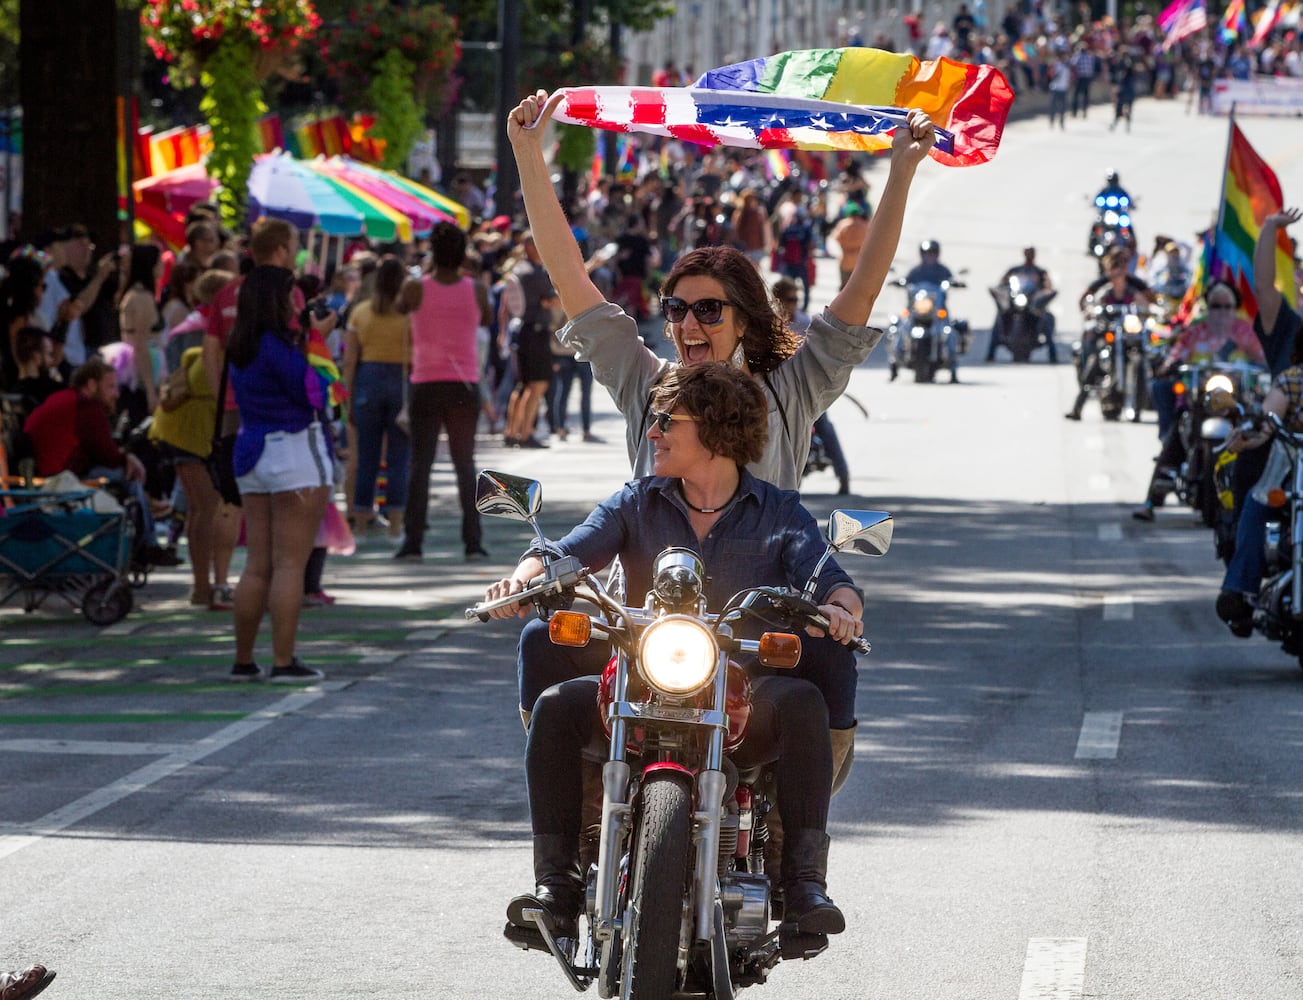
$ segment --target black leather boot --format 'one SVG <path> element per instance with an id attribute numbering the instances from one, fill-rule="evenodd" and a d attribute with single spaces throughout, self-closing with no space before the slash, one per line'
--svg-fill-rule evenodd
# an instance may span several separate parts
<path id="1" fill-rule="evenodd" d="M 826 893 L 827 858 L 830 839 L 823 830 L 802 829 L 785 831 L 783 850 L 784 926 L 794 926 L 801 934 L 838 934 L 845 930 L 845 917 Z"/>
<path id="2" fill-rule="evenodd" d="M 535 923 L 524 915 L 527 909 L 542 909 L 543 922 L 554 937 L 577 937 L 577 917 L 583 907 L 585 892 L 578 865 L 576 836 L 538 835 L 533 838 L 534 867 L 536 884 L 534 893 L 515 897 L 510 901 L 507 912 L 508 921 L 514 926 L 527 929 L 536 929 Z"/>

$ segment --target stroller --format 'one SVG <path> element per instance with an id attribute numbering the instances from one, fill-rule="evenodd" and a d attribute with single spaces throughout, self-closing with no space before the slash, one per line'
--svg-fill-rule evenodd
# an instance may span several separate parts
<path id="1" fill-rule="evenodd" d="M 79 607 L 88 621 L 97 626 L 108 626 L 124 618 L 134 605 L 129 576 L 134 528 L 128 511 L 115 504 L 116 510 L 97 509 L 95 489 L 73 492 L 53 492 L 38 490 L 0 490 L 0 605 L 21 592 L 26 613 L 39 608 L 50 594 L 57 594 L 75 608 Z"/>

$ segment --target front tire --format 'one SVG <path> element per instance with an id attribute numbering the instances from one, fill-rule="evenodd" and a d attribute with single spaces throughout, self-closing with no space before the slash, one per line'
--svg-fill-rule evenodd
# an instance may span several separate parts
<path id="1" fill-rule="evenodd" d="M 1012 355 L 1013 361 L 1021 364 L 1029 362 L 1033 351 L 1037 345 L 1038 337 L 1036 327 L 1036 319 L 1027 312 L 1017 314 L 1013 317 L 1012 330 L 1008 338 L 1007 345 Z"/>
<path id="2" fill-rule="evenodd" d="M 676 990 L 679 974 L 677 961 L 684 918 L 684 900 L 691 856 L 691 795 L 684 778 L 669 774 L 653 775 L 642 787 L 641 821 L 638 828 L 629 897 L 623 932 L 623 968 L 620 997 L 624 1000 L 665 1000 Z"/>

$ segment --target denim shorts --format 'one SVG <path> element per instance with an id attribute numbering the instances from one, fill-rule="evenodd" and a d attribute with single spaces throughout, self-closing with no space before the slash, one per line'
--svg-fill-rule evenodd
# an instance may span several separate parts
<path id="1" fill-rule="evenodd" d="M 315 422 L 300 432 L 275 431 L 265 437 L 262 453 L 253 469 L 237 479 L 241 494 L 268 494 L 293 491 L 331 485 L 333 481 L 333 464 L 321 424 Z"/>

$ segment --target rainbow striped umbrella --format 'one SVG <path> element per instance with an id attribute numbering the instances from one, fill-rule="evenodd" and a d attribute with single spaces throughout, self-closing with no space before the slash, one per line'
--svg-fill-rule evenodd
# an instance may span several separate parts
<path id="1" fill-rule="evenodd" d="M 328 159 L 315 159 L 309 163 L 313 169 L 326 176 L 347 183 L 407 217 L 417 235 L 427 235 L 438 221 L 452 221 L 451 215 L 420 200 L 411 193 L 392 183 L 381 173 L 364 169 L 356 162 L 336 156 Z"/>
<path id="2" fill-rule="evenodd" d="M 469 228 L 471 220 L 470 212 L 466 207 L 446 196 L 428 187 L 394 172 L 381 169 L 346 156 L 332 157 L 351 170 L 356 170 L 369 175 L 379 181 L 411 196 L 428 206 L 437 210 L 463 228 Z"/>

